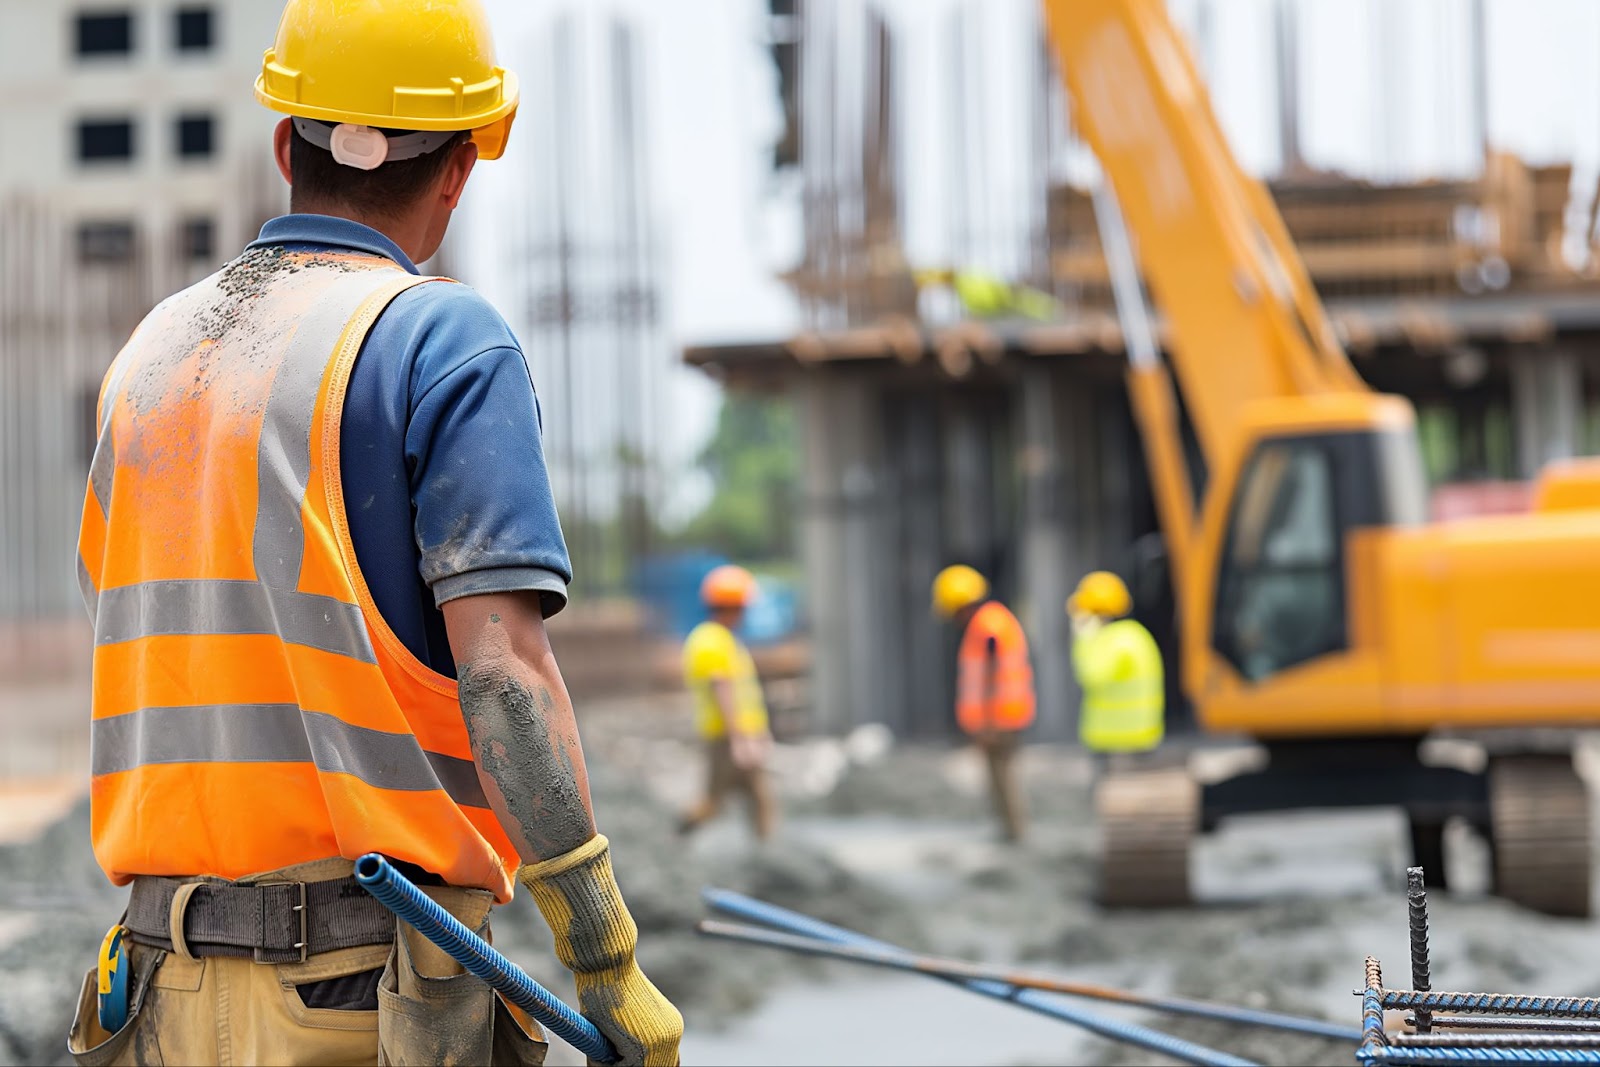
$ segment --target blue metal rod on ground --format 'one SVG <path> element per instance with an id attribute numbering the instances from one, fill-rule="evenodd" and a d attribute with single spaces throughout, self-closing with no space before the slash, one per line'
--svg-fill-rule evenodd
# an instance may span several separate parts
<path id="1" fill-rule="evenodd" d="M 708 936 L 947 979 L 1001 982 L 1016 988 L 1123 1004 L 1174 1014 L 1333 1039 L 1359 1044 L 1364 1036 L 1361 1030 L 1332 1022 L 1177 997 L 1139 994 L 1102 986 L 913 953 L 829 942 L 754 926 L 706 920 L 698 924 L 697 931 Z"/>
<path id="2" fill-rule="evenodd" d="M 613 1064 L 620 1058 L 614 1046 L 593 1024 L 538 983 L 406 879 L 382 856 L 371 852 L 356 862 L 355 877 L 374 897 L 464 967 L 591 1060 L 600 1063 Z"/>
<path id="3" fill-rule="evenodd" d="M 1147 1027 L 1108 1018 L 1057 1002 L 1049 994 L 988 980 L 969 980 L 952 977 L 940 979 L 992 998 L 1007 1001 L 1079 1027 L 1112 1040 L 1142 1047 L 1200 1067 L 1260 1067 L 1252 1061 L 1190 1042 Z M 707 905 L 718 911 L 822 941 L 909 955 L 898 947 L 731 891 L 709 888 L 701 893 Z"/>

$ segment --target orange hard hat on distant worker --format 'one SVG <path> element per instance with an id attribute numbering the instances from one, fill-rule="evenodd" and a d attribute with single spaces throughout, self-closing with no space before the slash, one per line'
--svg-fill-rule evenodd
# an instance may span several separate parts
<path id="1" fill-rule="evenodd" d="M 748 607 L 756 597 L 758 587 L 755 577 L 747 570 L 734 564 L 725 564 L 715 568 L 706 575 L 702 582 L 700 592 L 703 603 L 710 608 L 739 608 Z"/>

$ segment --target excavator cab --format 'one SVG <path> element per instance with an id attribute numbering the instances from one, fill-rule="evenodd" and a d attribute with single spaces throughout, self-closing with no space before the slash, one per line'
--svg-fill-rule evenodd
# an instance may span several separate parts
<path id="1" fill-rule="evenodd" d="M 1368 716 L 1379 731 L 1383 714 L 1381 663 L 1359 596 L 1369 562 L 1359 546 L 1378 531 L 1420 526 L 1426 519 L 1426 488 L 1411 408 L 1399 398 L 1356 393 L 1274 399 L 1251 406 L 1237 428 L 1230 461 L 1218 465 L 1214 490 L 1207 495 L 1198 533 L 1193 581 L 1200 586 L 1185 606 L 1204 609 L 1185 620 L 1187 680 L 1208 728 L 1241 730 L 1256 736 L 1292 736 L 1322 729 L 1321 714 L 1333 714 L 1346 725 L 1352 712 Z"/>

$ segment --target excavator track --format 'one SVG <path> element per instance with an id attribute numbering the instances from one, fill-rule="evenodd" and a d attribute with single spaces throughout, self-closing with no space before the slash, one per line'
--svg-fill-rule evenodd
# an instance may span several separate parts
<path id="1" fill-rule="evenodd" d="M 1100 836 L 1100 902 L 1109 906 L 1136 907 L 1167 907 L 1189 903 L 1189 859 L 1191 844 L 1199 828 L 1200 794 L 1199 786 L 1185 769 L 1110 772 L 1096 785 L 1095 800 Z"/>
<path id="2" fill-rule="evenodd" d="M 1495 892 L 1509 900 L 1548 914 L 1585 917 L 1591 915 L 1592 848 L 1590 795 L 1585 783 L 1576 772 L 1569 754 L 1497 756 L 1489 766 L 1490 839 L 1493 847 Z"/>

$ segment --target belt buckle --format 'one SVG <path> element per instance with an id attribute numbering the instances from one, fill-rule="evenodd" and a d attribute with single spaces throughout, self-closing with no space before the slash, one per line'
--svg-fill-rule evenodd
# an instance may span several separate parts
<path id="1" fill-rule="evenodd" d="M 259 883 L 258 888 L 262 889 L 284 887 L 294 888 L 298 894 L 298 902 L 290 909 L 298 916 L 298 940 L 291 947 L 298 952 L 298 962 L 307 962 L 308 953 L 307 883 L 303 882 L 276 882 L 272 883 Z M 260 958 L 265 949 L 258 949 L 256 953 L 257 962 L 264 962 Z"/>

